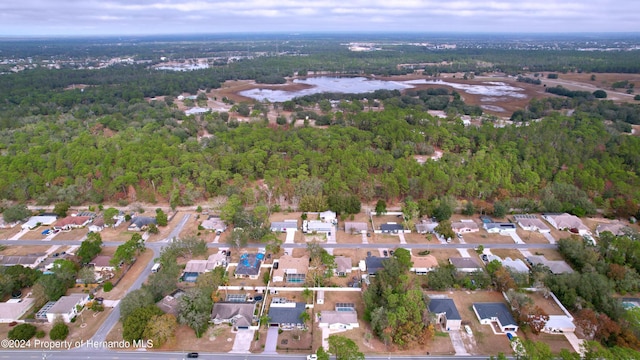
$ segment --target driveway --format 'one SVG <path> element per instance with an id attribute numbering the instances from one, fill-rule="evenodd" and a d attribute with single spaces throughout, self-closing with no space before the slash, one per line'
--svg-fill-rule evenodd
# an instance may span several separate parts
<path id="1" fill-rule="evenodd" d="M 363 232 L 362 235 L 362 244 L 368 244 L 368 240 L 366 232 Z"/>
<path id="2" fill-rule="evenodd" d="M 517 233 L 513 232 L 509 233 L 509 234 L 516 244 L 524 244 L 523 240 L 521 239 Z"/>
<path id="3" fill-rule="evenodd" d="M 236 334 L 232 350 L 231 349 L 230 353 L 250 353 L 251 342 L 253 341 L 254 335 L 255 330 L 239 330 Z"/>
<path id="4" fill-rule="evenodd" d="M 219 243 L 219 242 L 221 235 L 216 235 L 213 241 L 213 243 Z"/>
<path id="5" fill-rule="evenodd" d="M 572 333 L 566 332 L 568 333 L 564 333 L 565 336 L 575 351 L 580 354 L 583 355 L 584 350 L 582 347 L 584 340 L 578 338 L 575 334 L 576 333 Z"/>
<path id="6" fill-rule="evenodd" d="M 295 229 L 286 229 L 286 238 L 285 243 L 289 244 L 293 244 L 295 239 L 295 234 L 297 230 Z"/>
<path id="7" fill-rule="evenodd" d="M 268 331 L 267 332 L 267 336 L 265 346 L 263 353 L 268 354 L 276 354 L 277 345 L 278 337 L 278 332 L 279 328 L 277 327 L 269 327 Z"/>
<path id="8" fill-rule="evenodd" d="M 549 233 L 542 233 L 543 236 L 548 240 L 550 244 L 555 244 L 556 242 L 555 238 Z"/>
<path id="9" fill-rule="evenodd" d="M 398 235 L 400 240 L 400 244 L 407 244 L 405 237 L 403 232 L 398 232 Z"/>
<path id="10" fill-rule="evenodd" d="M 457 356 L 461 356 L 470 355 L 467 351 L 464 344 L 461 331 L 457 330 L 459 331 L 449 331 L 448 333 L 455 351 L 455 355 Z"/>

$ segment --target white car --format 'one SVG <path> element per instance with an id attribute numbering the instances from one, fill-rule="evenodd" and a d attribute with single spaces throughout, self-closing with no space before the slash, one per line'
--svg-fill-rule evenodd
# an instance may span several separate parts
<path id="1" fill-rule="evenodd" d="M 468 326 L 470 325 L 465 325 L 464 327 L 466 332 L 470 335 L 472 335 L 472 331 L 470 327 Z"/>
<path id="2" fill-rule="evenodd" d="M 315 354 L 310 354 L 312 355 L 307 355 L 307 360 L 317 360 L 317 355 Z"/>

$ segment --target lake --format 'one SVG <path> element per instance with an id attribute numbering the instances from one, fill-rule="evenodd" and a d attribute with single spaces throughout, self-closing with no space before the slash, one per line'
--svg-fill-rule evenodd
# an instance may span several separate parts
<path id="1" fill-rule="evenodd" d="M 258 88 L 242 91 L 238 94 L 261 101 L 266 99 L 272 102 L 282 102 L 290 100 L 294 98 L 319 93 L 329 92 L 342 93 L 365 93 L 372 92 L 376 90 L 401 90 L 414 87 L 408 83 L 394 81 L 374 80 L 363 77 L 315 77 L 304 79 L 294 79 L 293 83 L 310 85 L 312 87 L 305 89 L 296 91 L 292 91 L 268 89 L 262 89 Z"/>

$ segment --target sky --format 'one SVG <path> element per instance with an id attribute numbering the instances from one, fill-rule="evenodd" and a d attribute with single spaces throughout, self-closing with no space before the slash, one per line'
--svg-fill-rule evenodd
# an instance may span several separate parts
<path id="1" fill-rule="evenodd" d="M 228 33 L 353 32 L 474 32 L 497 33 L 630 32 L 640 32 L 640 0 L 471 0 L 464 1 L 398 0 L 125 0 L 3 0 L 0 4 L 0 36 L 37 36 L 138 35 Z"/>

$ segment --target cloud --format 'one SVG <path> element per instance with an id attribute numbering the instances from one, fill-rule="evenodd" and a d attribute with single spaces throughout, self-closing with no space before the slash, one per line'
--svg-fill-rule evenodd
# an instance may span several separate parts
<path id="1" fill-rule="evenodd" d="M 640 2 L 603 0 L 548 0 L 544 1 L 522 0 L 496 0 L 486 1 L 456 0 L 452 1 L 432 0 L 331 0 L 325 1 L 309 0 L 110 0 L 23 0 L 19 2 L 5 2 L 0 5 L 0 35 L 49 34 L 78 34 L 77 29 L 90 29 L 92 34 L 130 34 L 208 32 L 321 31 L 480 31 L 513 32 L 515 23 L 519 32 L 585 32 L 638 31 L 635 15 L 640 12 Z"/>

